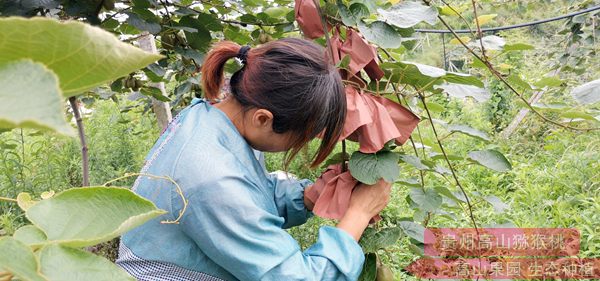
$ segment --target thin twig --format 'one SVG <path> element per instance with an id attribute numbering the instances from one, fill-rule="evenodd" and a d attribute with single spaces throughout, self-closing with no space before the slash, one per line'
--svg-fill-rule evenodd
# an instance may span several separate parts
<path id="1" fill-rule="evenodd" d="M 13 202 L 15 202 L 16 204 L 17 200 L 16 199 L 5 197 L 0 197 L 0 201 Z"/>
<path id="2" fill-rule="evenodd" d="M 179 211 L 179 215 L 174 221 L 168 220 L 164 220 L 160 223 L 167 224 L 178 224 L 186 210 L 188 205 L 188 201 L 185 197 L 181 188 L 179 184 L 170 177 L 168 176 L 160 176 L 144 173 L 128 173 L 123 176 L 113 179 L 103 184 L 103 186 L 108 186 L 108 185 L 118 181 L 124 179 L 135 176 L 143 176 L 148 177 L 154 179 L 161 179 L 169 181 L 173 183 L 176 187 L 176 191 L 180 197 L 182 201 L 183 205 L 182 209 Z"/>
<path id="3" fill-rule="evenodd" d="M 433 121 L 431 114 L 427 105 L 424 97 L 421 92 L 419 92 L 420 98 L 421 96 L 421 101 L 426 112 L 435 137 L 438 144 L 446 162 L 449 168 L 457 186 L 458 186 L 465 199 L 468 209 L 468 214 L 474 227 L 477 237 L 479 237 L 479 232 L 478 227 L 473 210 L 473 206 L 468 195 L 466 191 L 463 187 L 459 180 L 455 170 L 449 159 L 442 143 L 437 132 L 437 130 Z M 479 257 L 479 262 L 481 266 L 481 260 Z"/>
<path id="4" fill-rule="evenodd" d="M 347 152 L 346 145 L 346 139 L 342 140 L 342 163 L 341 168 L 342 173 L 346 172 L 348 168 L 347 165 L 347 160 L 349 159 L 346 159 Z"/>
<path id="5" fill-rule="evenodd" d="M 472 0 L 473 11 L 475 19 L 477 29 L 477 33 L 479 38 L 480 45 L 481 47 L 482 57 L 487 60 L 488 59 L 485 52 L 485 48 L 483 42 L 483 35 L 481 29 L 481 28 L 478 17 L 476 4 L 476 0 Z"/>
<path id="6" fill-rule="evenodd" d="M 471 30 L 470 24 L 463 15 L 447 2 L 448 1 L 442 0 L 442 4 L 443 3 L 451 9 L 465 24 L 467 29 L 468 29 L 473 36 L 475 36 L 476 35 L 472 29 Z"/>

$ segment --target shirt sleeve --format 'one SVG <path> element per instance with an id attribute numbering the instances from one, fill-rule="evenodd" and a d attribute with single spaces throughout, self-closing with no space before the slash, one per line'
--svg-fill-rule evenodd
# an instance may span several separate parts
<path id="1" fill-rule="evenodd" d="M 273 204 L 273 199 L 260 192 L 260 187 L 255 186 L 241 176 L 228 176 L 215 181 L 207 182 L 191 189 L 186 188 L 186 196 L 189 201 L 180 225 L 185 233 L 194 240 L 200 249 L 212 260 L 240 280 L 357 280 L 361 271 L 364 258 L 362 250 L 356 241 L 346 232 L 335 227 L 323 226 L 319 231 L 318 241 L 304 252 L 300 248 L 297 242 L 282 227 L 284 218 L 267 211 Z"/>
<path id="2" fill-rule="evenodd" d="M 303 224 L 312 216 L 311 212 L 307 210 L 304 204 L 304 190 L 314 182 L 306 179 L 298 180 L 292 175 L 281 171 L 277 171 L 267 174 L 267 176 L 275 194 L 275 202 L 279 215 L 285 219 L 285 222 L 282 228 L 288 228 Z"/>

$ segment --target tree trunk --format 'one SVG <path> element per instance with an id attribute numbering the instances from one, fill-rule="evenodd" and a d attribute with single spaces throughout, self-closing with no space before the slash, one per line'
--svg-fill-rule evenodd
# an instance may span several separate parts
<path id="1" fill-rule="evenodd" d="M 151 97 L 153 110 L 157 118 L 157 123 L 161 131 L 164 130 L 172 119 L 171 109 L 168 102 L 163 102 Z M 137 39 L 141 49 L 148 52 L 154 53 L 158 53 L 154 39 L 154 35 L 145 32 L 142 36 Z M 165 88 L 164 82 L 160 82 L 158 83 L 150 83 L 149 86 L 154 87 L 160 90 L 163 96 L 167 96 Z"/>

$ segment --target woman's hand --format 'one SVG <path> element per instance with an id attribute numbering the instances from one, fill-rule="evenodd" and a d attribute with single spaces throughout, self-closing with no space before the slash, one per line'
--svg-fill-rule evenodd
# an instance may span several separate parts
<path id="1" fill-rule="evenodd" d="M 352 193 L 349 207 L 346 213 L 337 226 L 337 227 L 346 231 L 358 241 L 364 230 L 368 225 L 370 219 L 382 211 L 388 203 L 389 201 L 391 190 L 391 183 L 388 183 L 383 180 L 381 180 L 373 185 L 360 184 L 354 188 Z"/>

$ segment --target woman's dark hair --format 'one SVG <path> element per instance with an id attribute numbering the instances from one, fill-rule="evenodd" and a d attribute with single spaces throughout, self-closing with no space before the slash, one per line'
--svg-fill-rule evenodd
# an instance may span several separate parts
<path id="1" fill-rule="evenodd" d="M 346 114 L 346 102 L 343 85 L 338 71 L 329 61 L 324 48 L 308 40 L 293 38 L 287 38 L 270 42 L 249 50 L 243 67 L 232 76 L 230 81 L 231 95 L 246 108 L 259 108 L 269 110 L 274 116 L 273 131 L 277 133 L 292 132 L 295 138 L 286 159 L 286 166 L 308 142 L 317 136 L 322 138 L 319 150 L 311 157 L 313 167 L 324 161 L 334 148 L 341 134 Z M 216 44 L 208 54 L 202 67 L 202 84 L 206 98 L 211 99 L 219 98 L 223 80 L 223 67 L 228 60 L 237 56 L 241 48 L 238 44 L 228 41 L 224 41 Z"/>

